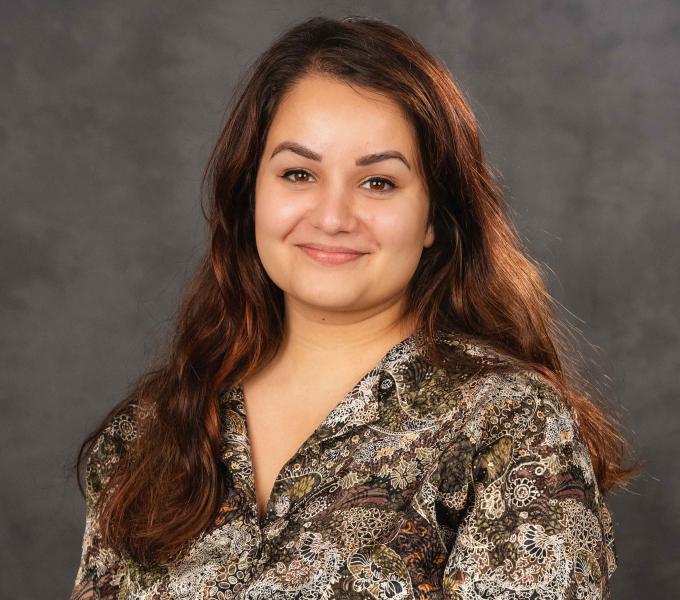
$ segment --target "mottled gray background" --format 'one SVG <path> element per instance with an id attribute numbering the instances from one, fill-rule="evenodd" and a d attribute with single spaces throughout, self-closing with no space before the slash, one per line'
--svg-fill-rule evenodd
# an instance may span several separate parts
<path id="1" fill-rule="evenodd" d="M 198 180 L 222 120 L 225 103 L 241 71 L 286 27 L 318 12 L 319 4 L 308 2 L 94 2 L 6 0 L 0 7 L 1 282 L 2 326 L 1 386 L 0 597 L 28 599 L 67 598 L 75 577 L 84 522 L 83 504 L 73 480 L 65 479 L 66 467 L 82 438 L 123 395 L 169 327 L 182 285 L 202 250 L 205 233 L 198 203 Z M 326 2 L 322 13 L 337 16 L 353 12 L 383 17 L 419 37 L 453 71 L 478 117 L 487 154 L 502 176 L 516 223 L 536 258 L 546 265 L 550 289 L 598 351 L 583 350 L 610 379 L 608 393 L 620 409 L 647 470 L 630 492 L 612 496 L 620 563 L 612 582 L 615 599 L 674 598 L 678 576 L 678 386 L 680 325 L 678 315 L 679 142 L 680 12 L 677 2 L 579 1 L 543 2 L 522 0 L 511 2 Z"/>

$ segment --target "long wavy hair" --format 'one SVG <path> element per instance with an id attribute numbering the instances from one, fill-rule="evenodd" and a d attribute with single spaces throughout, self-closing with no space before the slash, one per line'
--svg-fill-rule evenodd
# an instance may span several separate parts
<path id="1" fill-rule="evenodd" d="M 226 122 L 209 157 L 201 184 L 201 199 L 209 198 L 208 210 L 201 204 L 210 231 L 207 249 L 179 304 L 176 326 L 157 363 L 140 376 L 127 395 L 83 442 L 74 465 L 82 493 L 81 470 L 97 439 L 113 418 L 131 406 L 150 406 L 155 418 L 144 420 L 131 451 L 126 453 L 98 498 L 99 522 L 104 542 L 145 564 L 175 558 L 191 539 L 209 527 L 216 518 L 228 484 L 228 474 L 219 457 L 222 446 L 219 395 L 225 388 L 242 380 L 274 357 L 283 338 L 284 296 L 263 269 L 254 242 L 254 181 L 270 124 L 282 96 L 306 74 L 319 73 L 377 91 L 396 101 L 416 131 L 421 173 L 430 197 L 429 220 L 435 227 L 435 244 L 425 249 L 407 290 L 406 311 L 424 332 L 433 361 L 443 357 L 435 342 L 436 331 L 458 331 L 484 341 L 547 377 L 559 388 L 575 411 L 602 493 L 614 486 L 624 486 L 636 469 L 627 464 L 630 448 L 614 417 L 585 385 L 570 339 L 573 327 L 555 318 L 555 301 L 546 289 L 539 264 L 529 257 L 507 214 L 501 188 L 483 155 L 477 122 L 450 72 L 415 39 L 393 25 L 374 18 L 351 16 L 339 19 L 315 17 L 289 28 L 257 59 L 241 79 L 228 106 Z"/>

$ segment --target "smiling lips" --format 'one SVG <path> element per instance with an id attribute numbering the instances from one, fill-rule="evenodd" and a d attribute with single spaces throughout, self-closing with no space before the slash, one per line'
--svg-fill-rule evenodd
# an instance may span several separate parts
<path id="1" fill-rule="evenodd" d="M 298 246 L 303 252 L 313 259 L 323 264 L 343 264 L 357 259 L 367 253 L 359 252 L 350 248 L 335 246 L 328 246 L 320 244 L 307 244 Z"/>

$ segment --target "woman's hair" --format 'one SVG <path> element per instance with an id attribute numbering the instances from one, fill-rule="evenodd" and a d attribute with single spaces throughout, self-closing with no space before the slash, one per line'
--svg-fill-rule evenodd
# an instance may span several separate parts
<path id="1" fill-rule="evenodd" d="M 82 443 L 75 465 L 81 491 L 81 464 L 113 417 L 132 407 L 149 407 L 155 418 L 140 420 L 133 451 L 125 452 L 97 501 L 103 542 L 146 564 L 176 557 L 190 540 L 210 526 L 218 515 L 230 477 L 220 458 L 223 445 L 219 394 L 273 358 L 282 340 L 284 317 L 283 293 L 266 274 L 257 254 L 254 233 L 254 182 L 270 124 L 284 94 L 305 75 L 318 73 L 381 93 L 397 103 L 415 130 L 419 155 L 418 168 L 430 196 L 429 221 L 435 225 L 435 244 L 425 249 L 407 290 L 405 312 L 422 328 L 434 360 L 440 356 L 434 342 L 437 330 L 460 332 L 483 340 L 550 379 L 574 409 L 602 491 L 625 483 L 635 470 L 625 464 L 629 448 L 615 421 L 584 389 L 567 336 L 569 329 L 552 315 L 555 302 L 547 291 L 539 267 L 526 253 L 507 215 L 501 189 L 483 156 L 477 122 L 450 72 L 415 39 L 396 27 L 377 19 L 362 17 L 329 18 L 315 17 L 296 25 L 280 36 L 251 66 L 232 97 L 226 121 L 204 171 L 200 197 L 209 197 L 209 246 L 179 306 L 176 327 L 162 359 L 139 378 L 128 394 Z"/>

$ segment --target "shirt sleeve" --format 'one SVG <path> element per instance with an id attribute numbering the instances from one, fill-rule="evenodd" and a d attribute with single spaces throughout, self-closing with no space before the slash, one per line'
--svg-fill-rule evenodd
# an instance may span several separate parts
<path id="1" fill-rule="evenodd" d="M 103 545 L 98 519 L 98 513 L 96 502 L 126 447 L 135 438 L 136 430 L 128 411 L 117 415 L 95 441 L 86 465 L 85 482 L 85 526 L 82 541 L 81 556 L 72 592 L 68 600 L 82 600 L 89 599 L 106 600 L 119 598 L 124 571 L 124 564 L 120 556 L 111 549 Z"/>
<path id="2" fill-rule="evenodd" d="M 582 599 L 597 600 L 610 598 L 608 580 L 616 566 L 616 555 L 610 514 L 599 492 L 590 457 L 579 430 L 575 415 L 553 386 L 541 376 L 522 371 L 492 376 L 486 384 L 482 403 L 461 433 L 462 437 L 447 448 L 448 452 L 460 454 L 460 447 L 469 448 L 468 461 L 463 461 L 466 484 L 463 489 L 466 500 L 444 569 L 443 583 L 446 598 L 461 600 L 504 599 L 561 600 Z M 461 461 L 444 458 L 442 465 L 458 465 L 457 473 L 448 473 L 449 480 L 461 479 Z"/>

